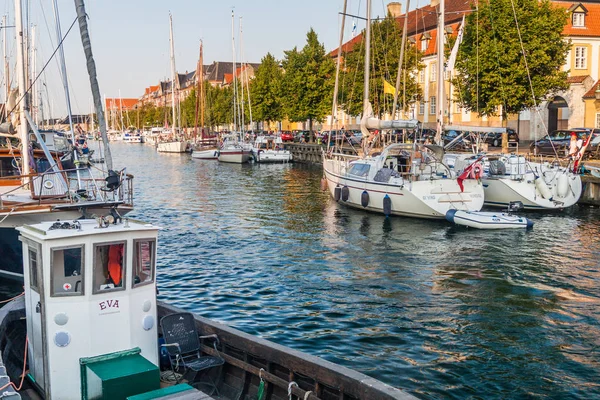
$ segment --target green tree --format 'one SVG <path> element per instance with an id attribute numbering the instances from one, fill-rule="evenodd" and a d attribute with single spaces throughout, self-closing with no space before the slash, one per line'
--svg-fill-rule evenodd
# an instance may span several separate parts
<path id="1" fill-rule="evenodd" d="M 233 87 L 212 87 L 211 85 L 207 85 L 206 102 L 206 112 L 205 117 L 206 125 L 216 129 L 219 125 L 230 124 L 233 120 Z"/>
<path id="2" fill-rule="evenodd" d="M 331 111 L 334 81 L 333 79 L 335 68 L 333 61 L 327 55 L 323 44 L 319 43 L 316 32 L 311 28 L 307 35 L 307 43 L 300 52 L 296 48 L 285 52 L 285 58 L 283 62 L 284 71 L 282 87 L 284 111 L 290 121 L 297 122 L 308 120 L 311 134 L 310 140 L 314 142 L 313 122 L 323 120 Z"/>
<path id="3" fill-rule="evenodd" d="M 460 46 L 456 64 L 457 76 L 453 81 L 457 91 L 457 101 L 468 110 L 477 112 L 482 116 L 497 115 L 498 106 L 502 106 L 502 117 L 506 120 L 506 115 L 520 112 L 542 102 L 559 91 L 568 89 L 567 72 L 561 70 L 571 44 L 562 37 L 562 32 L 567 20 L 567 15 L 563 8 L 556 7 L 548 0 L 522 0 L 517 2 L 509 0 L 491 0 L 479 3 L 479 10 L 475 10 L 467 18 L 463 41 Z M 526 57 L 524 59 L 519 36 L 519 30 Z M 515 21 L 515 13 L 518 21 L 518 29 Z"/>
<path id="4" fill-rule="evenodd" d="M 252 110 L 254 119 L 258 121 L 265 121 L 269 122 L 276 121 L 280 121 L 283 117 L 283 109 L 281 97 L 282 72 L 276 59 L 268 52 L 267 55 L 262 59 L 253 79 L 250 84 L 250 90 L 253 106 Z"/>
<path id="5" fill-rule="evenodd" d="M 380 117 L 385 113 L 390 113 L 393 105 L 393 94 L 384 92 L 384 80 L 395 86 L 401 47 L 402 28 L 395 19 L 389 15 L 384 20 L 371 22 L 371 53 L 369 89 L 369 97 L 373 108 L 374 114 Z M 365 61 L 365 35 L 363 31 L 361 39 L 344 58 L 345 68 L 341 76 L 338 102 L 345 111 L 352 115 L 362 114 L 363 110 L 364 65 Z M 422 56 L 415 46 L 406 44 L 401 75 L 402 83 L 398 98 L 398 108 L 402 109 L 415 102 L 420 95 L 420 90 L 417 83 L 418 72 L 423 69 Z"/>

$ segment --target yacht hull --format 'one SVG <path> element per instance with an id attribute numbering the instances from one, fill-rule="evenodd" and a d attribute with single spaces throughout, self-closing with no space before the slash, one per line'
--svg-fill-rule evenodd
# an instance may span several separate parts
<path id="1" fill-rule="evenodd" d="M 290 152 L 286 150 L 264 150 L 260 149 L 262 150 L 255 151 L 256 157 L 256 161 L 260 163 L 287 163 L 292 161 L 292 156 Z"/>
<path id="2" fill-rule="evenodd" d="M 183 153 L 186 151 L 187 147 L 187 142 L 183 141 L 178 141 L 174 142 L 166 142 L 158 143 L 157 146 L 157 151 L 159 152 L 172 153 Z"/>
<path id="3" fill-rule="evenodd" d="M 221 162 L 232 163 L 236 163 L 240 164 L 249 162 L 251 154 L 251 152 L 247 150 L 238 149 L 232 150 L 224 149 L 219 152 L 218 160 Z"/>
<path id="4" fill-rule="evenodd" d="M 195 149 L 192 153 L 192 158 L 201 159 L 207 159 L 214 160 L 218 159 L 219 154 L 219 150 L 215 148 L 214 149 L 196 150 Z"/>

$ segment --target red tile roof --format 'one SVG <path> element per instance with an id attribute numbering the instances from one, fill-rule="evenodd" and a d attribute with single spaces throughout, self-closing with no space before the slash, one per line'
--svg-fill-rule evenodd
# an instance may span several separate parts
<path id="1" fill-rule="evenodd" d="M 107 110 L 115 109 L 116 110 L 121 110 L 121 106 L 123 110 L 132 110 L 138 104 L 139 100 L 135 98 L 122 98 L 124 99 L 116 98 L 106 98 L 105 106 Z"/>
<path id="2" fill-rule="evenodd" d="M 595 93 L 598 88 L 600 84 L 600 81 L 597 81 L 592 87 L 583 97 L 585 99 L 591 99 L 595 98 Z"/>
<path id="3" fill-rule="evenodd" d="M 588 12 L 585 17 L 585 27 L 572 27 L 572 18 L 568 18 L 568 22 L 563 31 L 563 34 L 569 36 L 591 36 L 600 37 L 600 4 L 588 2 L 565 1 L 567 2 L 559 1 L 557 2 L 553 2 L 556 6 L 561 7 L 567 10 L 574 5 L 580 4 L 584 5 Z"/>
<path id="4" fill-rule="evenodd" d="M 583 75 L 581 76 L 570 76 L 567 78 L 567 82 L 570 84 L 579 84 L 584 82 L 589 76 L 590 75 Z"/>

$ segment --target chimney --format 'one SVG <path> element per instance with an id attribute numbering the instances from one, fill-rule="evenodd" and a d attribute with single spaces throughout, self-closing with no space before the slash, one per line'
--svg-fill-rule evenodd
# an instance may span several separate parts
<path id="1" fill-rule="evenodd" d="M 401 7 L 401 3 L 399 2 L 391 2 L 387 5 L 387 10 L 389 15 L 390 13 L 393 18 L 397 18 L 401 16 L 402 14 Z"/>

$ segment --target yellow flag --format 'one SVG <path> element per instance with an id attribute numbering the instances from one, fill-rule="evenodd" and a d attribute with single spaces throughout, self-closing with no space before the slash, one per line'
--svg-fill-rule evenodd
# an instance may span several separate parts
<path id="1" fill-rule="evenodd" d="M 389 94 L 394 95 L 395 93 L 395 88 L 388 82 L 384 79 L 384 94 Z"/>

